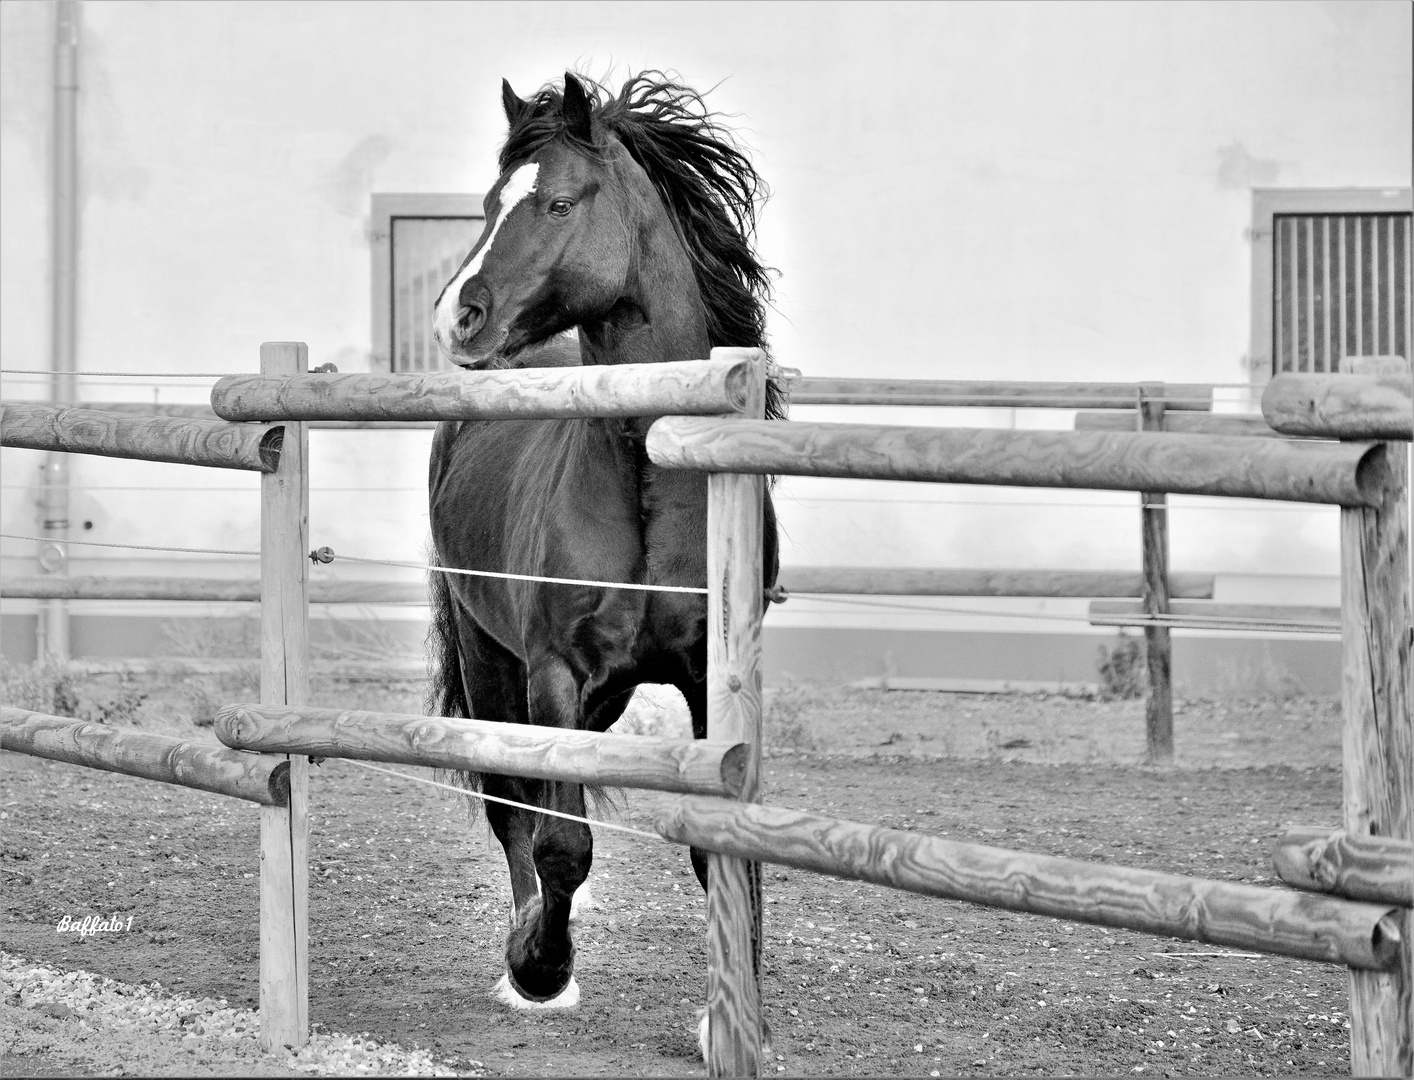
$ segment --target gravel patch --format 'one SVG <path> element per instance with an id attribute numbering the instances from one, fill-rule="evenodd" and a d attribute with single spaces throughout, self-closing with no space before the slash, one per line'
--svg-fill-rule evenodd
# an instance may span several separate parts
<path id="1" fill-rule="evenodd" d="M 38 965 L 9 952 L 0 952 L 0 992 L 5 1006 L 0 1014 L 0 1053 L 22 1060 L 29 1056 L 74 1063 L 97 1075 L 198 1075 L 431 1076 L 444 1077 L 485 1075 L 474 1061 L 470 1071 L 458 1071 L 435 1061 L 429 1051 L 371 1040 L 367 1035 L 315 1032 L 300 1050 L 266 1054 L 257 1046 L 258 1012 L 230 1007 L 225 999 L 197 998 L 166 992 L 159 983 L 130 984 L 84 971 Z"/>

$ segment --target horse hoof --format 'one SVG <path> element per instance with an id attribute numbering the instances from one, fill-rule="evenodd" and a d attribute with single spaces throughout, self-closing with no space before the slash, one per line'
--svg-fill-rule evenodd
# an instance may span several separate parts
<path id="1" fill-rule="evenodd" d="M 538 1000 L 524 996 L 507 973 L 503 975 L 492 991 L 491 997 L 512 1009 L 523 1010 L 566 1009 L 578 1006 L 580 998 L 580 990 L 576 979 L 572 976 L 564 988 L 553 997 L 545 1000 Z"/>
<path id="2" fill-rule="evenodd" d="M 705 1006 L 701 1010 L 699 1017 L 697 1034 L 699 1049 L 704 1063 L 708 1062 L 709 1040 L 709 1024 L 707 1010 Z M 768 1023 L 763 1019 L 762 1023 L 761 1044 L 761 1052 L 763 1059 L 769 1057 L 774 1051 L 772 1034 Z"/>

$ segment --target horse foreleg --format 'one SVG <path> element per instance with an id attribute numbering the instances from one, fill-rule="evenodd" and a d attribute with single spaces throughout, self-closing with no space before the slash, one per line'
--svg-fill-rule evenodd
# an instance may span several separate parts
<path id="1" fill-rule="evenodd" d="M 578 1003 L 578 988 L 573 979 L 574 949 L 569 926 L 572 898 L 587 877 L 592 860 L 592 835 L 586 823 L 549 815 L 537 815 L 531 851 L 540 892 L 523 910 L 507 941 L 507 989 L 520 997 L 520 1006 L 568 1006 Z M 579 688 L 568 666 L 556 657 L 532 666 L 528 688 L 529 710 L 532 723 L 574 729 L 578 718 Z M 585 811 L 582 787 L 577 783 L 543 782 L 538 784 L 538 805 L 582 818 Z"/>
<path id="2" fill-rule="evenodd" d="M 689 710 L 694 739 L 705 739 L 707 735 L 707 705 L 706 680 L 698 681 L 686 677 L 675 685 L 683 695 Z M 708 881 L 708 864 L 706 853 L 692 846 L 689 850 L 690 862 L 702 889 L 706 892 Z"/>
<path id="3" fill-rule="evenodd" d="M 488 800 L 484 805 L 488 824 L 502 847 L 506 858 L 512 892 L 512 926 L 539 892 L 533 856 L 533 841 L 537 815 L 529 811 Z M 536 783 L 513 777 L 488 775 L 483 778 L 483 790 L 486 795 L 534 805 Z"/>

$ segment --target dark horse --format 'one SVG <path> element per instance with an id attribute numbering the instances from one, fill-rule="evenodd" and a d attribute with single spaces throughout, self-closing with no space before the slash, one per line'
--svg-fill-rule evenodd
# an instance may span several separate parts
<path id="1" fill-rule="evenodd" d="M 618 94 L 566 74 L 563 91 L 549 86 L 523 101 L 502 83 L 509 133 L 499 157 L 500 176 L 486 198 L 486 230 L 437 301 L 434 324 L 444 354 L 466 369 L 563 364 L 568 330 L 578 330 L 579 362 L 588 365 L 700 360 L 715 346 L 763 347 L 767 274 L 751 247 L 760 182 L 749 163 L 693 91 L 654 72 L 631 77 Z M 647 459 L 644 440 L 651 417 L 629 420 L 539 420 L 441 423 L 430 461 L 430 511 L 435 560 L 446 567 L 612 582 L 704 587 L 706 580 L 706 479 L 704 474 L 660 469 Z M 602 731 L 619 719 L 639 683 L 672 684 L 684 694 L 696 738 L 706 737 L 706 604 L 701 594 L 638 591 L 432 573 L 434 690 L 429 705 L 434 714 Z M 508 859 L 514 906 L 501 998 L 511 1004 L 575 1004 L 570 901 L 591 870 L 592 839 L 588 825 L 488 801 L 487 818 Z M 491 795 L 584 816 L 582 785 L 488 775 L 464 779 Z M 777 564 L 775 518 L 766 498 L 765 586 L 774 584 Z M 706 860 L 694 850 L 692 864 L 705 886 Z M 768 415 L 780 416 L 779 399 L 769 387 Z"/>

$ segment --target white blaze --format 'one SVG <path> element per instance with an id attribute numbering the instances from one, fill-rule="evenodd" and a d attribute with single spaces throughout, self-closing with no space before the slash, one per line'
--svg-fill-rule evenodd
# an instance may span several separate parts
<path id="1" fill-rule="evenodd" d="M 434 334 L 444 349 L 450 349 L 455 341 L 455 329 L 458 322 L 460 306 L 459 295 L 463 284 L 478 273 L 501 227 L 518 205 L 536 192 L 539 164 L 527 163 L 514 170 L 507 179 L 500 193 L 498 212 L 486 241 L 476 255 L 443 290 L 436 307 L 434 319 Z"/>

